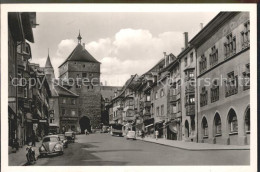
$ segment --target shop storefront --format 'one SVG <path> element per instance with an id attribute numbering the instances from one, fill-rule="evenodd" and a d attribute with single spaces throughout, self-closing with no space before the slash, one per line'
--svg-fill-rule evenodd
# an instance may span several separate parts
<path id="1" fill-rule="evenodd" d="M 149 136 L 153 136 L 154 132 L 154 118 L 151 118 L 144 121 L 144 128 L 145 134 Z"/>
<path id="2" fill-rule="evenodd" d="M 165 122 L 163 119 L 162 121 L 156 122 L 154 126 L 155 132 L 157 129 L 158 133 L 158 138 L 163 138 L 164 136 L 164 122 Z"/>

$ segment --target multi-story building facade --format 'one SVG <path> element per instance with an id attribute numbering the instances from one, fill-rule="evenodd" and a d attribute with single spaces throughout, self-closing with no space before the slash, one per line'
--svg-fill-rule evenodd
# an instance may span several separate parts
<path id="1" fill-rule="evenodd" d="M 31 73 L 30 77 L 32 80 L 32 78 L 36 81 L 34 86 L 32 86 L 29 93 L 33 94 L 32 95 L 32 101 L 31 105 L 32 109 L 32 114 L 33 120 L 32 118 L 33 126 L 33 130 L 36 134 L 38 136 L 42 138 L 43 136 L 48 134 L 49 132 L 49 112 L 50 108 L 49 104 L 49 100 L 51 97 L 51 91 L 49 85 L 49 84 L 45 78 L 45 74 L 43 69 L 39 67 L 39 65 L 38 64 L 30 63 L 29 65 L 31 69 Z M 31 98 L 30 94 L 29 95 Z"/>
<path id="2" fill-rule="evenodd" d="M 169 72 L 167 86 L 168 84 L 167 106 L 168 120 L 166 123 L 166 133 L 167 139 L 174 140 L 181 140 L 182 136 L 182 122 L 181 93 L 181 87 L 180 66 L 180 60 L 174 56 L 171 61 L 171 62 L 164 70 Z"/>
<path id="3" fill-rule="evenodd" d="M 179 82 L 180 85 L 179 90 L 181 97 L 180 101 L 181 105 L 181 113 L 182 118 L 181 122 L 182 128 L 182 140 L 196 142 L 197 140 L 197 130 L 196 126 L 197 121 L 196 110 L 196 94 L 195 90 L 196 86 L 196 77 L 195 73 L 196 69 L 196 52 L 194 48 L 190 45 L 188 45 L 188 33 L 184 31 L 185 49 L 179 54 L 178 58 L 180 59 L 180 74 L 181 82 Z"/>
<path id="4" fill-rule="evenodd" d="M 49 52 L 48 54 L 44 69 L 45 77 L 49 85 L 51 93 L 51 96 L 49 102 L 49 132 L 52 133 L 59 133 L 61 129 L 60 126 L 60 114 L 59 109 L 60 111 L 59 104 L 59 95 L 54 85 L 55 85 L 55 77 L 54 70 L 50 59 Z"/>
<path id="5" fill-rule="evenodd" d="M 27 40 L 33 44 L 34 40 L 32 28 L 36 27 L 36 13 L 30 13 L 24 12 L 20 13 L 14 12 L 9 12 L 8 15 L 8 74 L 9 78 L 8 89 L 8 117 L 9 145 L 12 146 L 15 138 L 17 143 L 21 146 L 26 142 L 29 135 L 30 135 L 32 118 L 31 105 L 32 100 L 29 93 L 28 83 L 27 85 L 25 78 L 29 78 L 30 74 L 29 72 L 28 59 L 32 58 L 30 46 Z"/>
<path id="6" fill-rule="evenodd" d="M 154 135 L 155 130 L 159 130 L 159 137 L 164 137 L 168 139 L 196 142 L 204 142 L 220 144 L 249 144 L 250 136 L 250 114 L 249 91 L 250 87 L 249 83 L 250 75 L 249 50 L 250 46 L 250 29 L 249 14 L 242 12 L 221 12 L 188 43 L 188 33 L 184 33 L 185 46 L 181 53 L 176 57 L 172 55 L 165 55 L 164 59 L 160 60 L 153 68 L 138 78 L 139 84 L 134 90 L 134 108 L 136 115 L 136 121 L 135 125 L 138 130 L 143 129 L 147 135 Z M 122 94 L 115 99 L 114 108 L 123 110 L 122 102 L 125 98 Z M 123 119 L 121 114 L 118 119 Z"/>
<path id="7" fill-rule="evenodd" d="M 249 144 L 250 132 L 250 88 L 249 84 L 250 72 L 250 60 L 249 56 L 250 42 L 250 29 L 249 12 L 221 12 L 189 42 L 196 47 L 197 57 L 196 63 L 197 71 L 196 69 L 198 84 L 197 82 L 198 105 L 198 136 L 199 142 L 204 142 L 220 144 Z"/>

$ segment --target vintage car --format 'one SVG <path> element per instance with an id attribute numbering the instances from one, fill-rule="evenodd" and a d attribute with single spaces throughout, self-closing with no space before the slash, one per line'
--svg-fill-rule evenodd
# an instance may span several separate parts
<path id="1" fill-rule="evenodd" d="M 45 136 L 42 141 L 42 145 L 39 148 L 39 150 L 40 156 L 44 156 L 49 155 L 58 154 L 62 155 L 64 153 L 63 150 L 63 145 L 58 135 L 47 135 L 49 136 Z"/>
<path id="2" fill-rule="evenodd" d="M 126 139 L 131 139 L 136 140 L 136 132 L 134 131 L 128 131 L 126 135 Z"/>
<path id="3" fill-rule="evenodd" d="M 62 143 L 64 148 L 67 148 L 68 146 L 68 141 L 65 136 L 64 134 L 58 134 L 59 137 Z"/>
<path id="4" fill-rule="evenodd" d="M 72 132 L 65 132 L 65 136 L 69 143 L 72 142 L 74 143 L 75 141 L 75 133 L 71 131 Z"/>

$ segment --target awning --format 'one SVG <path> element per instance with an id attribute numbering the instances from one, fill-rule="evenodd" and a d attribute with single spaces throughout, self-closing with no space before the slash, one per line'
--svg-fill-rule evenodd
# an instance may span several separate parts
<path id="1" fill-rule="evenodd" d="M 143 122 L 145 126 L 152 124 L 154 124 L 154 118 L 149 118 L 151 119 L 144 120 L 144 122 Z"/>
<path id="2" fill-rule="evenodd" d="M 37 114 L 41 117 L 42 116 L 41 112 L 37 109 Z"/>
<path id="3" fill-rule="evenodd" d="M 59 127 L 58 124 L 53 123 L 49 123 L 49 127 Z"/>
<path id="4" fill-rule="evenodd" d="M 154 123 L 157 124 L 164 123 L 165 121 L 166 120 L 162 120 Z"/>
<path id="5" fill-rule="evenodd" d="M 174 132 L 172 133 L 177 133 L 177 122 L 173 121 L 174 122 L 169 123 L 168 128 L 169 126 L 170 131 Z"/>
<path id="6" fill-rule="evenodd" d="M 152 124 L 145 126 L 145 128 L 149 127 L 154 125 L 155 124 Z"/>

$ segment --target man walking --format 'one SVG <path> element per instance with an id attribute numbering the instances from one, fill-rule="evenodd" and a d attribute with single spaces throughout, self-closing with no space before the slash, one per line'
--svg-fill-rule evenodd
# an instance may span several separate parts
<path id="1" fill-rule="evenodd" d="M 157 129 L 155 132 L 156 141 L 158 138 L 158 134 L 159 134 Z"/>
<path id="2" fill-rule="evenodd" d="M 32 136 L 31 140 L 32 142 L 32 146 L 35 147 L 35 138 L 36 140 L 35 136 L 36 137 L 34 132 L 33 131 L 31 138 Z"/>

